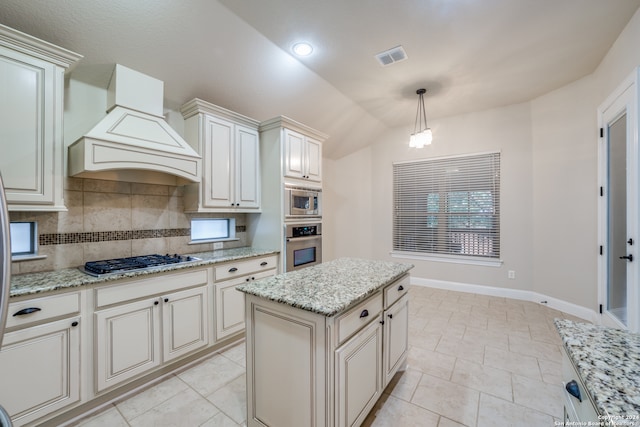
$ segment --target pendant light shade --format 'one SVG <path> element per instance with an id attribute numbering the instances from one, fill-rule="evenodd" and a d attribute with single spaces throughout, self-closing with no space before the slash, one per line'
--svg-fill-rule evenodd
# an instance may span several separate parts
<path id="1" fill-rule="evenodd" d="M 427 123 L 424 102 L 424 94 L 426 93 L 426 89 L 422 88 L 415 91 L 419 98 L 414 127 L 414 133 L 410 135 L 409 146 L 415 148 L 422 148 L 426 145 L 430 145 L 432 141 L 432 134 L 431 129 L 427 127 Z"/>

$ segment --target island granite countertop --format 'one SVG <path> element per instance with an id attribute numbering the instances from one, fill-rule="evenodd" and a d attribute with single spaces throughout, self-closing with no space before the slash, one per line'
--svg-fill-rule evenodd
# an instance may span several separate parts
<path id="1" fill-rule="evenodd" d="M 626 420 L 630 421 L 632 425 L 640 425 L 639 419 L 634 417 L 640 416 L 640 335 L 617 329 L 572 321 L 564 319 L 556 319 L 555 324 L 567 352 L 594 403 L 599 414 L 615 422 Z"/>
<path id="2" fill-rule="evenodd" d="M 405 275 L 414 265 L 401 263 L 348 258 L 341 258 L 336 260 L 240 285 L 236 289 L 245 293 L 253 295 L 330 317 L 341 312 L 375 292 L 382 287 Z"/>
<path id="3" fill-rule="evenodd" d="M 259 256 L 277 254 L 279 251 L 258 249 L 244 247 L 242 248 L 227 249 L 187 254 L 201 259 L 200 260 L 182 264 L 173 264 L 157 267 L 150 270 L 139 270 L 99 277 L 95 277 L 82 272 L 77 268 L 70 268 L 47 272 L 29 273 L 11 276 L 10 297 L 30 295 L 76 287 L 100 284 L 125 279 L 171 271 L 184 269 Z"/>

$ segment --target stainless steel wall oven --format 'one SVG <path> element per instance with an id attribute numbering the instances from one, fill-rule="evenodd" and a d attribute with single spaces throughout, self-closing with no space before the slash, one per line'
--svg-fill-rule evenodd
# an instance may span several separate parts
<path id="1" fill-rule="evenodd" d="M 286 263 L 286 270 L 287 272 L 318 264 L 322 262 L 322 240 L 321 223 L 294 224 L 290 224 L 286 225 L 285 249 Z"/>

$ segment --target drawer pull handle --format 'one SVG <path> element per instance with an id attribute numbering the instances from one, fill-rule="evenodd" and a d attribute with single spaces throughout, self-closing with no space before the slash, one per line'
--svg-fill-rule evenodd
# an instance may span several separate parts
<path id="1" fill-rule="evenodd" d="M 264 261 L 262 262 L 261 262 L 260 266 L 264 266 L 268 265 L 268 262 Z"/>
<path id="2" fill-rule="evenodd" d="M 233 267 L 229 269 L 228 272 L 233 273 L 231 272 L 236 272 L 238 269 L 235 267 Z"/>
<path id="3" fill-rule="evenodd" d="M 401 284 L 398 288 L 398 291 L 403 291 L 404 289 L 404 288 Z"/>
<path id="4" fill-rule="evenodd" d="M 577 383 L 575 380 L 571 380 L 571 381 L 567 383 L 565 387 L 568 393 L 575 397 L 581 402 L 582 402 L 581 394 Z"/>
<path id="5" fill-rule="evenodd" d="M 75 322 L 72 322 L 71 326 L 73 327 L 77 327 L 79 323 L 78 321 L 73 321 Z"/>
<path id="6" fill-rule="evenodd" d="M 29 307 L 31 308 L 27 308 L 20 310 L 14 314 L 13 313 L 14 318 L 16 316 L 21 316 L 30 314 L 36 312 L 41 311 L 41 309 L 36 307 Z"/>
<path id="7" fill-rule="evenodd" d="M 368 316 L 369 314 L 368 310 L 366 309 L 362 311 L 359 317 L 362 318 L 364 318 Z"/>

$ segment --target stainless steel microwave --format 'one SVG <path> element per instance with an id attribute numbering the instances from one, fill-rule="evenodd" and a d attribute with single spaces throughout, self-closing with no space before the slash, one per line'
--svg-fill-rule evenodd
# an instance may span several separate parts
<path id="1" fill-rule="evenodd" d="M 322 203 L 321 190 L 313 189 L 306 189 L 289 187 L 285 187 L 285 216 L 288 218 L 319 217 L 322 215 L 322 211 L 321 207 Z"/>

